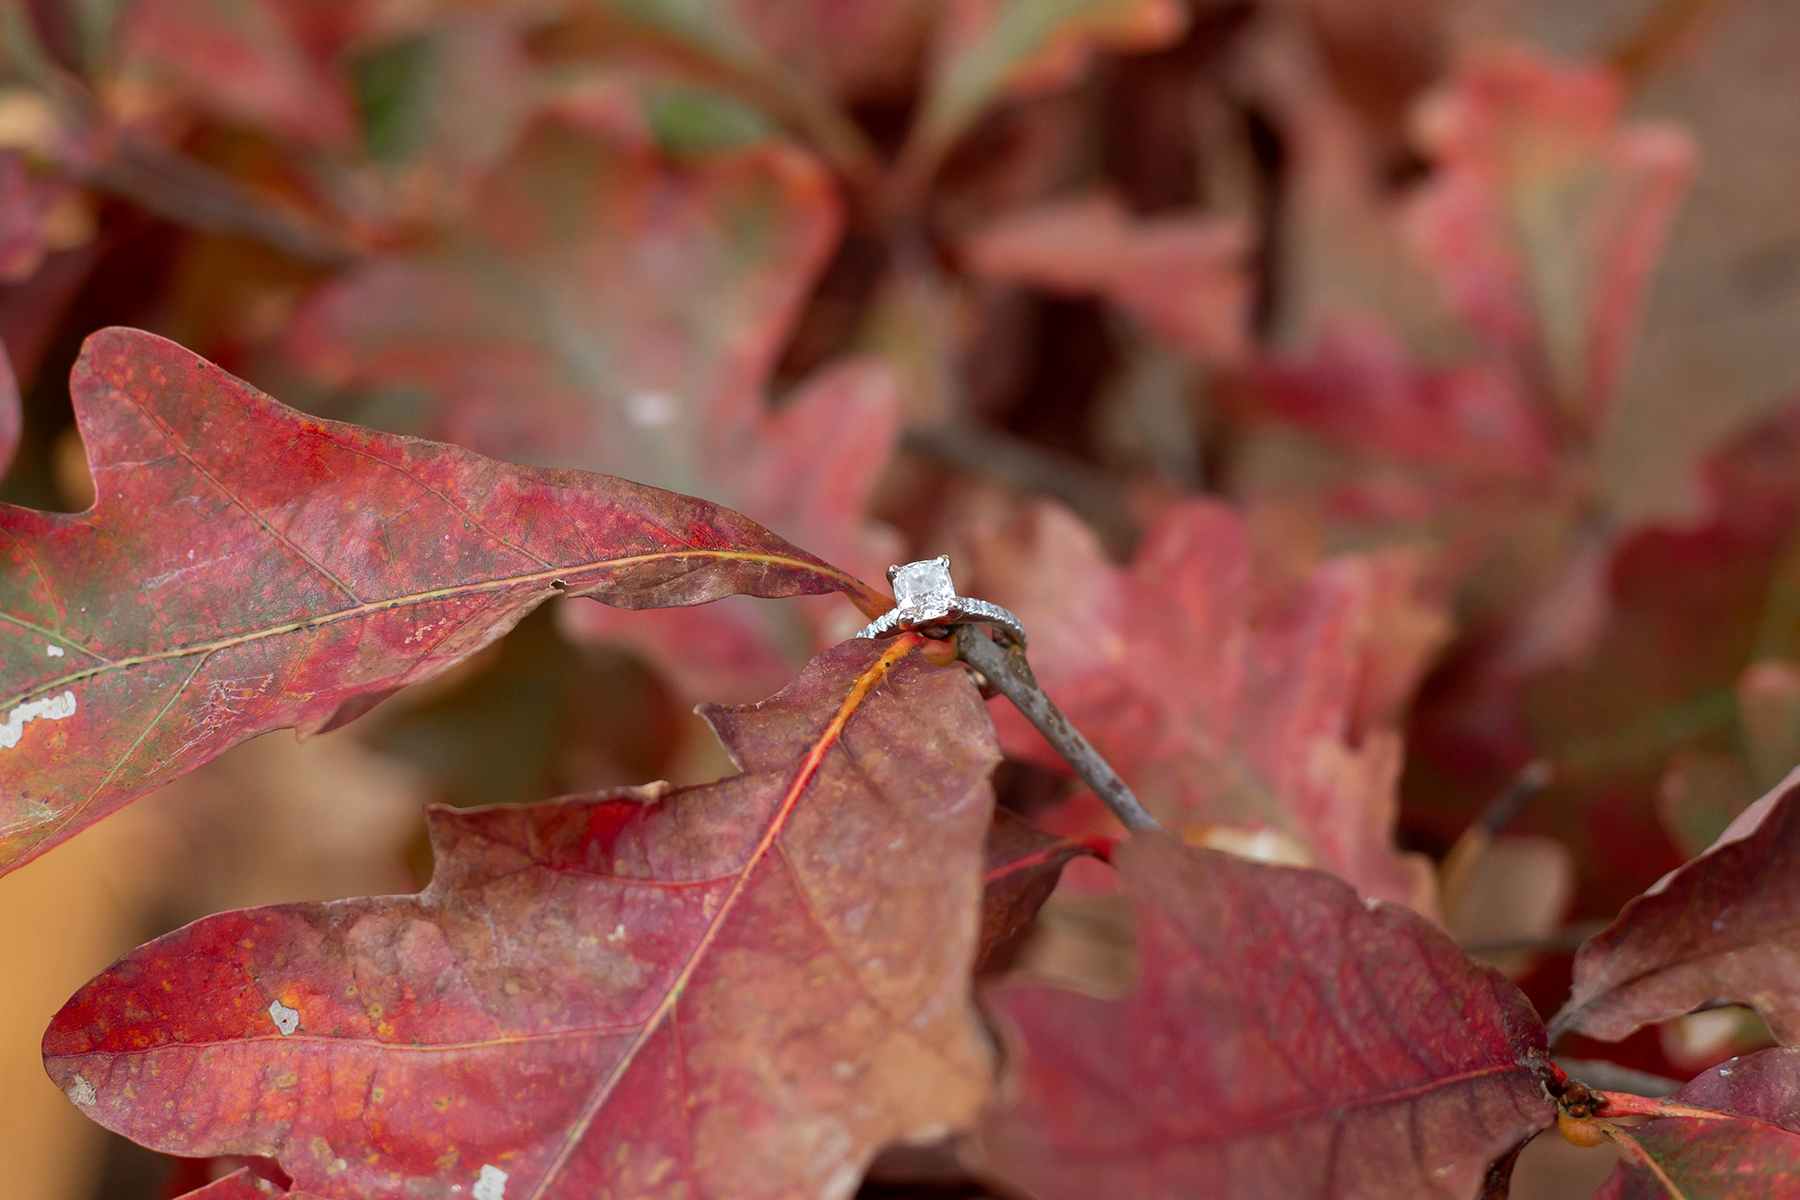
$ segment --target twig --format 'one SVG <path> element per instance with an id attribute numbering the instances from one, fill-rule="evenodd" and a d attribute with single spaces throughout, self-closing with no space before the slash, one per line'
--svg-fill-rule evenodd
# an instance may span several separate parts
<path id="1" fill-rule="evenodd" d="M 1441 888 L 1446 912 L 1454 911 L 1455 902 L 1467 884 L 1474 867 L 1500 833 L 1517 818 L 1527 802 L 1547 787 L 1553 776 L 1553 768 L 1548 760 L 1539 758 L 1527 763 L 1507 786 L 1457 840 L 1446 856 L 1440 870 Z"/>
<path id="2" fill-rule="evenodd" d="M 1021 646 L 1003 649 L 973 625 L 958 626 L 956 641 L 960 656 L 979 671 L 992 686 L 1005 695 L 1040 732 L 1129 830 L 1146 830 L 1163 828 L 1143 806 L 1127 785 L 1058 708 L 1035 679 Z"/>
<path id="3" fill-rule="evenodd" d="M 1557 1056 L 1552 1060 L 1572 1079 L 1593 1090 L 1655 1098 L 1666 1096 L 1679 1089 L 1681 1085 L 1677 1080 L 1626 1067 L 1604 1060 L 1573 1059 Z"/>

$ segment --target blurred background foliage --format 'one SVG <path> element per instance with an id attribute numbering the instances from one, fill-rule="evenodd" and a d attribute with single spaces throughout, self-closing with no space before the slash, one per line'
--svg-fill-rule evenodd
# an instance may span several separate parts
<path id="1" fill-rule="evenodd" d="M 162 332 L 302 409 L 526 462 L 612 472 L 724 502 L 871 580 L 891 562 L 950 551 L 965 591 L 1009 604 L 1027 620 L 1040 675 L 1164 819 L 1191 841 L 1328 868 L 1434 916 L 1554 1009 L 1574 945 L 1800 760 L 1800 153 L 1800 9 L 1786 0 L 332 0 L 6 0 L 0 111 L 0 333 L 26 402 L 3 498 L 73 512 L 92 499 L 65 381 L 83 336 L 110 323 Z M 89 1127 L 40 1074 L 36 1033 L 67 994 L 120 951 L 203 913 L 250 904 L 409 889 L 427 872 L 419 806 L 516 802 L 660 777 L 697 782 L 731 770 L 690 706 L 764 697 L 860 619 L 829 599 L 626 614 L 575 601 L 538 614 L 477 660 L 328 737 L 259 739 L 0 882 L 0 1140 L 14 1195 L 49 1200 L 172 1197 L 221 1167 L 159 1159 Z M 1103 869 L 1072 869 L 1026 965 L 1099 985 L 1130 968 Z M 1022 726 L 1003 713 L 1002 801 L 1054 828 L 1104 829 L 1106 821 Z M 1681 1078 L 1766 1036 L 1730 1011 L 1685 1019 L 1616 1047 L 1560 1047 Z M 973 1185 L 898 1159 L 865 1195 L 979 1195 Z M 1515 1195 L 1584 1194 L 1550 1147 L 1520 1170 Z"/>

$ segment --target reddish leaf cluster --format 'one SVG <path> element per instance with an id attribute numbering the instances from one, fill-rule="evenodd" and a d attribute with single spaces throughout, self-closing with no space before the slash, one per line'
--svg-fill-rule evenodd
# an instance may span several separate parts
<path id="1" fill-rule="evenodd" d="M 354 717 L 405 684 L 431 678 L 500 636 L 531 608 L 556 594 L 587 595 L 630 607 L 702 603 L 732 592 L 776 596 L 868 588 L 723 508 L 617 479 L 503 465 L 465 451 L 303 417 L 165 340 L 117 329 L 91 339 L 71 383 L 99 497 L 89 513 L 69 516 L 3 508 L 10 563 L 4 586 L 7 754 L 0 761 L 0 863 L 17 865 L 135 797 L 263 731 L 289 727 L 313 733 Z"/>
<path id="2" fill-rule="evenodd" d="M 259 786 L 241 742 L 277 729 L 325 733 L 430 680 L 343 736 L 341 759 L 413 776 L 404 793 L 496 807 L 431 810 L 427 837 L 366 847 L 385 875 L 293 896 L 383 890 L 430 857 L 419 893 L 273 905 L 214 884 L 152 904 L 168 929 L 81 988 L 43 1037 L 49 1075 L 79 1111 L 186 1164 L 163 1189 L 213 1200 L 880 1196 L 1502 1198 L 1525 1143 L 1546 1129 L 1620 1155 L 1599 1197 L 1785 1196 L 1800 1190 L 1791 842 L 1800 835 L 1800 415 L 1771 409 L 1800 379 L 1789 169 L 1792 5 L 1668 3 L 1607 45 L 1590 28 L 1641 15 L 1520 1 L 1169 0 L 534 0 L 532 4 L 279 0 L 9 5 L 0 96 L 0 527 L 0 874 L 182 774 L 221 795 Z M 950 547 L 960 587 L 1022 617 L 1037 677 L 1167 829 L 1127 835 L 1039 735 L 932 629 L 873 643 L 853 635 L 889 601 L 859 579 Z M 184 838 L 249 877 L 281 848 L 244 849 L 190 813 Z M 1585 53 L 1566 62 L 1458 31 L 1507 21 Z M 720 749 L 682 723 L 698 699 L 737 772 L 710 784 Z"/>

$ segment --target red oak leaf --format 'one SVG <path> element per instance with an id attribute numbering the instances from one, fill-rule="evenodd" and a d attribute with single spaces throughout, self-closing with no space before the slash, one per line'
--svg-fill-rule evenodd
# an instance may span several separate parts
<path id="1" fill-rule="evenodd" d="M 332 69 L 331 52 L 342 48 L 344 30 L 327 45 L 317 45 L 302 7 L 287 0 L 134 0 L 126 8 L 121 30 L 121 69 L 144 84 L 174 87 L 220 118 L 255 125 L 301 141 L 334 148 L 346 148 L 356 135 L 357 121 L 347 82 Z"/>
<path id="2" fill-rule="evenodd" d="M 8 569 L 0 577 L 0 691 L 0 866 L 15 866 L 132 799 L 259 733 L 288 726 L 312 733 L 353 718 L 402 686 L 431 677 L 494 640 L 547 597 L 587 594 L 625 608 L 702 603 L 737 591 L 770 597 L 866 588 L 736 514 L 701 501 L 606 477 L 506 465 L 463 450 L 305 417 L 167 341 L 135 330 L 111 329 L 89 338 L 70 383 L 99 498 L 88 512 L 70 515 L 0 506 Z"/>
<path id="3" fill-rule="evenodd" d="M 1461 64 L 1450 88 L 1426 102 L 1420 114 L 1423 148 L 1439 168 L 1410 216 L 1453 304 L 1472 328 L 1508 354 L 1567 429 L 1592 439 L 1615 397 L 1648 279 L 1690 175 L 1693 153 L 1689 137 L 1669 125 L 1623 125 L 1624 81 L 1603 66 L 1558 66 L 1522 49 L 1475 55 Z"/>
<path id="4" fill-rule="evenodd" d="M 744 457 L 709 481 L 708 490 L 771 529 L 784 530 L 862 577 L 879 577 L 901 554 L 900 538 L 893 530 L 866 521 L 870 500 L 899 432 L 899 386 L 894 371 L 875 359 L 845 361 L 821 372 L 777 410 L 759 417 Z M 797 658 L 856 633 L 855 612 L 830 601 L 771 606 L 729 600 L 703 609 L 668 610 L 625 619 L 599 606 L 570 606 L 561 611 L 563 628 L 578 639 L 606 638 L 629 643 L 664 670 L 687 696 L 735 701 L 769 693 L 792 676 Z"/>
<path id="5" fill-rule="evenodd" d="M 1002 96 L 1047 91 L 1073 83 L 1098 49 L 1146 52 L 1178 40 L 1189 19 L 1184 7 L 1173 0 L 1082 0 L 1046 6 L 1029 0 L 955 0 L 947 6 L 931 59 L 925 95 L 898 165 L 901 190 L 922 188 L 950 148 L 991 103 Z"/>
<path id="6" fill-rule="evenodd" d="M 764 406 L 762 389 L 810 283 L 835 243 L 841 218 L 832 180 L 815 161 L 789 146 L 767 142 L 678 164 L 584 129 L 571 118 L 541 122 L 480 194 L 462 237 L 442 250 L 376 256 L 315 292 L 297 315 L 286 344 L 295 361 L 328 384 L 405 399 L 425 394 L 424 431 L 482 451 L 545 464 L 626 473 L 678 490 L 699 490 L 722 474 L 732 478 Z"/>
<path id="7" fill-rule="evenodd" d="M 1583 944 L 1576 957 L 1572 995 L 1552 1024 L 1557 1031 L 1572 1030 L 1608 1040 L 1620 1040 L 1641 1026 L 1714 1005 L 1736 1003 L 1754 1007 L 1781 1043 L 1800 1042 L 1800 931 L 1793 923 L 1800 889 L 1800 774 L 1795 773 L 1740 815 L 1711 847 L 1626 905 L 1612 925 Z"/>
<path id="8" fill-rule="evenodd" d="M 1622 122 L 1623 88 L 1607 67 L 1551 64 L 1522 49 L 1469 55 L 1446 87 L 1420 107 L 1420 142 L 1435 171 L 1406 204 L 1396 206 L 1378 192 L 1365 162 L 1345 150 L 1367 140 L 1303 69 L 1274 75 L 1297 154 L 1296 249 L 1289 270 L 1296 296 L 1285 337 L 1296 349 L 1256 374 L 1250 397 L 1342 445 L 1403 465 L 1418 476 L 1410 489 L 1361 488 L 1341 499 L 1345 517 L 1414 520 L 1468 507 L 1472 488 L 1506 484 L 1532 502 L 1568 502 L 1584 494 L 1579 463 L 1568 480 L 1556 469 L 1558 452 L 1595 450 L 1617 396 L 1648 280 L 1688 178 L 1692 150 L 1685 136 L 1666 126 Z"/>
<path id="9" fill-rule="evenodd" d="M 1059 292 L 1100 294 L 1136 316 L 1170 344 L 1205 362 L 1231 362 L 1247 350 L 1251 282 L 1248 271 L 1249 231 L 1240 224 L 1220 218 L 1164 215 L 1133 221 L 1117 198 L 1098 194 L 1049 203 L 1013 213 L 978 231 L 963 247 L 972 270 L 991 277 L 1033 283 Z"/>
<path id="10" fill-rule="evenodd" d="M 1362 901 L 1348 885 L 1321 873 L 1255 863 L 1181 845 L 1165 835 L 1139 835 L 1114 853 L 1134 913 L 1140 975 L 1131 995 L 1110 1001 L 1036 984 L 1009 984 L 986 993 L 1002 1027 L 1010 1074 L 981 1138 L 987 1162 L 1001 1178 L 1043 1200 L 1228 1195 L 1235 1199 L 1472 1197 L 1491 1162 L 1555 1120 L 1539 1076 L 1548 1064 L 1543 1028 L 1525 997 L 1496 972 L 1469 961 L 1441 931 L 1402 907 Z"/>
<path id="11" fill-rule="evenodd" d="M 590 1196 L 847 1197 L 883 1143 L 937 1136 L 972 1119 L 989 1090 L 990 1053 L 969 996 L 996 743 L 967 674 L 926 661 L 925 640 L 908 634 L 884 645 L 856 639 L 826 653 L 781 694 L 758 705 L 706 711 L 743 774 L 697 788 L 657 786 L 520 807 L 430 811 L 435 877 L 422 894 L 246 910 L 209 917 L 133 952 L 77 993 L 45 1034 L 47 1071 L 92 1118 L 151 1147 L 182 1155 L 255 1154 L 277 1158 L 298 1193 L 327 1200 L 483 1195 L 549 1200 Z"/>
<path id="12" fill-rule="evenodd" d="M 289 350 L 302 366 L 329 383 L 425 411 L 423 425 L 433 435 L 510 459 L 613 472 L 760 513 L 760 519 L 867 574 L 881 571 L 897 553 L 893 535 L 866 520 L 867 498 L 899 432 L 898 384 L 887 369 L 871 361 L 846 362 L 822 373 L 774 413 L 762 392 L 807 289 L 837 239 L 839 208 L 831 178 L 814 160 L 785 145 L 765 142 L 680 164 L 578 127 L 573 118 L 542 123 L 480 195 L 468 236 L 443 250 L 380 257 L 327 285 L 309 300 L 290 331 Z M 738 609 L 675 618 L 633 630 L 631 636 L 693 697 L 747 699 L 780 685 L 809 654 L 854 632 L 813 609 L 777 615 Z M 614 622 L 572 618 L 577 633 L 614 635 Z"/>
<path id="13" fill-rule="evenodd" d="M 1800 1189 L 1800 1050 L 1772 1049 L 1729 1061 L 1708 1071 L 1659 1103 L 1706 1111 L 1695 1115 L 1662 1117 L 1633 1128 L 1615 1126 L 1611 1136 L 1624 1153 L 1621 1162 L 1596 1195 L 1594 1200 L 1744 1200 L 1792 1196 Z"/>
<path id="14" fill-rule="evenodd" d="M 988 835 L 979 971 L 1001 950 L 1027 929 L 1059 881 L 1064 865 L 1078 857 L 1109 858 L 1114 844 L 1111 839 L 1092 835 L 1066 837 L 1047 832 L 1009 810 L 999 809 Z"/>
<path id="15" fill-rule="evenodd" d="M 1401 749 L 1391 729 L 1356 727 L 1372 684 L 1387 694 L 1400 687 L 1386 661 L 1397 655 L 1410 661 L 1399 673 L 1415 676 L 1444 630 L 1442 623 L 1422 625 L 1423 645 L 1394 645 L 1382 637 L 1374 600 L 1383 596 L 1380 560 L 1345 558 L 1329 562 L 1272 604 L 1258 592 L 1246 529 L 1228 507 L 1190 500 L 1169 509 L 1147 532 L 1129 568 L 1111 566 L 1094 536 L 1073 517 L 1047 504 L 1034 508 L 1021 529 L 980 531 L 970 589 L 1018 614 L 1030 634 L 1034 669 L 1048 692 L 1161 820 L 1187 838 L 1213 845 L 1272 844 L 1283 858 L 1336 871 L 1367 894 L 1431 908 L 1429 872 L 1421 860 L 1397 853 L 1392 840 Z M 1008 749 L 1055 766 L 1059 760 L 1013 711 L 997 707 L 996 720 Z"/>

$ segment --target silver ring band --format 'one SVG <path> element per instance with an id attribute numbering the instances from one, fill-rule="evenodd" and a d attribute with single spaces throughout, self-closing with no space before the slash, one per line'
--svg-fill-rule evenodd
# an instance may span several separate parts
<path id="1" fill-rule="evenodd" d="M 906 631 L 970 624 L 985 624 L 1000 630 L 1022 649 L 1027 643 L 1025 631 L 1017 617 L 1002 607 L 987 601 L 955 596 L 950 598 L 945 609 L 928 613 L 915 609 L 895 608 L 875 619 L 856 635 L 862 638 L 885 638 Z"/>

